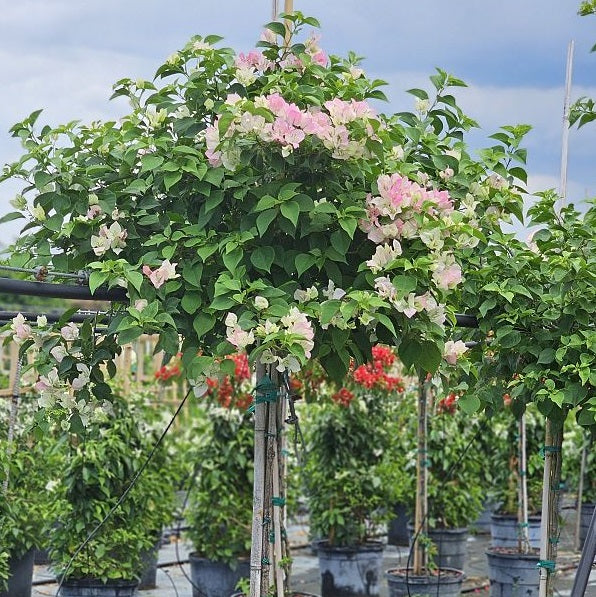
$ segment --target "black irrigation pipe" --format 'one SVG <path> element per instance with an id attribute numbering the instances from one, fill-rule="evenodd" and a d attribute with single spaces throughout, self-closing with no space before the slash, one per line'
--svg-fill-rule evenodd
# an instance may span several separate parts
<path id="1" fill-rule="evenodd" d="M 0 323 L 6 322 L 10 321 L 20 314 L 28 321 L 36 321 L 37 317 L 44 315 L 49 323 L 57 323 L 63 315 L 59 313 L 35 312 L 13 311 L 0 311 Z M 82 323 L 92 318 L 102 321 L 105 319 L 109 319 L 109 315 L 104 312 L 98 312 L 90 311 L 88 312 L 79 312 L 72 314 L 68 321 L 75 323 Z"/>
<path id="2" fill-rule="evenodd" d="M 127 301 L 126 290 L 122 288 L 107 289 L 103 287 L 97 288 L 93 294 L 91 292 L 88 286 L 47 283 L 22 280 L 0 277 L 0 293 L 64 299 L 72 299 L 90 301 L 103 301 L 120 302 Z"/>
<path id="3" fill-rule="evenodd" d="M 98 300 L 116 302 L 127 302 L 126 290 L 122 288 L 107 289 L 100 286 L 93 295 L 87 286 L 79 286 L 29 281 L 0 277 L 0 293 L 69 299 L 88 300 Z M 455 314 L 457 327 L 472 328 L 478 328 L 478 321 L 476 315 L 464 314 Z"/>

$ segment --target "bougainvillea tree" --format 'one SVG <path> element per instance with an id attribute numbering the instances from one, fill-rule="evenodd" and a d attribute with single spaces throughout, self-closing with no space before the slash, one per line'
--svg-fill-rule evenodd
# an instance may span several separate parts
<path id="1" fill-rule="evenodd" d="M 8 217 L 28 220 L 11 254 L 11 265 L 88 273 L 91 292 L 102 286 L 123 289 L 124 300 L 114 307 L 108 327 L 98 336 L 90 324 L 79 331 L 62 320 L 60 329 L 43 328 L 41 336 L 24 321 L 14 321 L 12 330 L 25 349 L 36 348 L 43 404 L 52 408 L 66 430 L 79 432 L 88 415 L 111 398 L 105 376 L 114 374 L 113 355 L 143 333 L 159 334 L 158 348 L 173 356 L 181 351 L 185 373 L 200 393 L 207 389 L 206 379 L 231 372 L 234 362 L 217 358 L 235 351 L 247 351 L 251 361 L 281 372 L 295 372 L 314 356 L 337 379 L 347 372 L 351 358 L 363 363 L 378 340 L 397 347 L 401 361 L 422 371 L 435 371 L 444 353 L 464 272 L 461 266 L 484 240 L 483 225 L 520 209 L 521 200 L 516 184 L 525 182 L 524 154 L 510 128 L 494 135 L 497 144 L 472 158 L 463 137 L 475 123 L 462 113 L 449 89 L 465 84 L 441 70 L 431 77 L 433 93 L 413 88 L 416 110 L 388 117 L 378 113 L 370 100 L 383 100 L 382 81 L 367 79 L 356 55 L 329 58 L 319 47 L 316 34 L 298 42 L 300 30 L 318 23 L 297 13 L 288 16 L 289 36 L 281 23 L 269 23 L 257 50 L 244 54 L 218 45 L 219 36 L 195 37 L 158 69 L 154 81 L 123 79 L 116 84 L 114 95 L 128 98 L 132 110 L 119 121 L 35 128 L 38 111 L 11 129 L 25 147 L 22 158 L 5 169 L 2 179 L 21 178 L 26 184 Z"/>

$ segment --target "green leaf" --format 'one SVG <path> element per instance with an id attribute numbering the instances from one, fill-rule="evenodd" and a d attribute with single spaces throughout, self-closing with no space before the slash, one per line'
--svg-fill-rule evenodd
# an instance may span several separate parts
<path id="1" fill-rule="evenodd" d="M 344 232 L 340 231 L 336 231 L 331 234 L 331 245 L 340 255 L 345 256 L 347 252 L 350 245 L 350 239 Z"/>
<path id="2" fill-rule="evenodd" d="M 333 317 L 338 313 L 341 306 L 341 301 L 339 300 L 333 299 L 322 302 L 320 306 L 320 322 L 324 325 L 329 324 Z"/>
<path id="3" fill-rule="evenodd" d="M 394 337 L 397 337 L 396 331 L 393 323 L 388 316 L 381 313 L 375 313 L 375 316 L 379 323 L 380 323 L 391 332 Z"/>
<path id="4" fill-rule="evenodd" d="M 142 169 L 141 167 L 141 172 L 151 171 L 157 168 L 164 162 L 164 158 L 162 156 L 154 155 L 144 155 L 141 159 Z"/>
<path id="5" fill-rule="evenodd" d="M 469 415 L 473 414 L 479 410 L 481 405 L 480 399 L 473 393 L 466 393 L 458 399 L 457 403 L 462 409 L 465 413 Z"/>
<path id="6" fill-rule="evenodd" d="M 259 247 L 251 253 L 250 259 L 255 268 L 268 272 L 270 272 L 270 269 L 275 257 L 275 251 L 273 247 L 265 246 L 263 247 Z"/>
<path id="7" fill-rule="evenodd" d="M 181 306 L 184 311 L 191 314 L 195 313 L 202 303 L 201 294 L 195 291 L 187 291 L 184 295 L 181 301 Z"/>
<path id="8" fill-rule="evenodd" d="M 201 312 L 194 319 L 193 323 L 193 327 L 197 334 L 200 339 L 203 336 L 208 332 L 215 326 L 216 320 L 215 316 L 209 313 Z"/>
<path id="9" fill-rule="evenodd" d="M 139 293 L 140 289 L 143 282 L 143 276 L 140 272 L 132 270 L 126 270 L 124 273 L 125 277 L 132 285 Z"/>
<path id="10" fill-rule="evenodd" d="M 284 37 L 286 32 L 285 25 L 282 23 L 277 21 L 273 21 L 265 25 L 265 28 L 268 29 L 277 35 Z"/>
<path id="11" fill-rule="evenodd" d="M 108 280 L 109 276 L 109 272 L 93 271 L 89 277 L 89 287 L 91 294 L 94 294 L 95 290 L 102 285 Z"/>
<path id="12" fill-rule="evenodd" d="M 300 209 L 297 201 L 290 200 L 280 205 L 280 210 L 282 215 L 291 222 L 296 228 Z"/>
<path id="13" fill-rule="evenodd" d="M 358 222 L 356 218 L 345 216 L 340 216 L 338 221 L 342 229 L 346 231 L 350 238 L 353 239 Z"/>
<path id="14" fill-rule="evenodd" d="M 549 347 L 542 350 L 538 358 L 538 364 L 548 364 L 552 363 L 555 359 L 555 350 Z"/>
<path id="15" fill-rule="evenodd" d="M 401 341 L 398 351 L 400 358 L 406 367 L 409 368 L 413 365 L 433 374 L 437 369 L 442 359 L 442 354 L 438 347 L 435 343 L 424 340 L 420 341 L 414 338 L 406 337 Z"/>
<path id="16" fill-rule="evenodd" d="M 277 209 L 268 209 L 259 214 L 256 220 L 256 224 L 258 232 L 260 237 L 264 236 L 268 228 L 271 223 L 275 218 L 277 214 Z"/>
<path id="17" fill-rule="evenodd" d="M 241 248 L 237 248 L 227 253 L 224 253 L 222 257 L 225 266 L 231 273 L 235 272 L 236 268 L 243 257 L 243 252 Z"/>
<path id="18" fill-rule="evenodd" d="M 119 345 L 123 345 L 132 342 L 142 335 L 143 331 L 142 327 L 138 326 L 130 327 L 118 332 L 117 341 Z"/>
<path id="19" fill-rule="evenodd" d="M 10 212 L 6 214 L 2 217 L 0 219 L 0 224 L 1 224 L 18 219 L 26 217 L 21 213 L 19 212 L 14 211 L 16 212 Z"/>
<path id="20" fill-rule="evenodd" d="M 175 172 L 167 172 L 164 177 L 164 184 L 167 191 L 168 191 L 182 178 L 182 174 L 179 170 Z"/>
<path id="21" fill-rule="evenodd" d="M 309 254 L 298 254 L 295 259 L 295 264 L 297 272 L 299 277 L 306 271 L 316 263 L 316 259 L 313 255 Z"/>
<path id="22" fill-rule="evenodd" d="M 270 195 L 264 195 L 258 202 L 252 211 L 263 211 L 271 208 L 279 204 L 279 200 L 274 197 Z"/>
<path id="23" fill-rule="evenodd" d="M 183 279 L 187 282 L 192 286 L 199 288 L 201 287 L 201 281 L 203 269 L 203 265 L 200 263 L 188 263 L 183 267 L 182 274 Z"/>

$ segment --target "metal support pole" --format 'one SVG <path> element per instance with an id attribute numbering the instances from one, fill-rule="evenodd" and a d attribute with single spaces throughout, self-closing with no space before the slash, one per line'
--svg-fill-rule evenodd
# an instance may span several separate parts
<path id="1" fill-rule="evenodd" d="M 581 557 L 574 581 L 570 597 L 583 597 L 588 594 L 586 591 L 592 565 L 596 557 L 596 508 L 592 515 L 591 521 L 585 541 Z"/>

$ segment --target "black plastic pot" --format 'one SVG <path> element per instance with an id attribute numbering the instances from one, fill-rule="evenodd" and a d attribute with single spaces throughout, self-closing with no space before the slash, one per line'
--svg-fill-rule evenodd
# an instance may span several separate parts
<path id="1" fill-rule="evenodd" d="M 385 575 L 388 583 L 389 591 L 389 597 L 402 597 L 410 595 L 416 595 L 448 597 L 456 597 L 460 595 L 465 575 L 461 570 L 449 568 L 440 568 L 436 574 L 432 574 L 420 576 L 413 575 L 411 569 L 399 568 L 387 570 Z"/>
<path id="2" fill-rule="evenodd" d="M 434 561 L 435 565 L 439 568 L 460 570 L 464 570 L 467 557 L 467 541 L 469 533 L 467 526 L 462 528 L 446 529 L 429 529 L 428 536 L 436 546 L 437 552 Z M 409 525 L 410 532 L 413 534 L 413 527 Z"/>
<path id="3" fill-rule="evenodd" d="M 492 549 L 486 552 L 488 560 L 491 597 L 515 597 L 523 595 L 523 597 L 538 597 L 539 591 L 539 570 L 537 566 L 539 559 L 539 554 L 525 554 L 513 551 L 509 552 L 502 550 Z"/>
<path id="4" fill-rule="evenodd" d="M 32 580 L 34 561 L 34 550 L 32 549 L 19 558 L 10 558 L 9 563 L 9 569 L 8 588 L 6 592 L 1 592 L 0 597 L 31 597 L 32 587 Z"/>
<path id="5" fill-rule="evenodd" d="M 322 597 L 374 597 L 379 596 L 382 567 L 383 545 L 379 542 L 371 542 L 363 545 L 346 547 L 332 546 L 325 541 L 318 544 L 318 554 L 321 579 L 321 591 Z"/>
<path id="6" fill-rule="evenodd" d="M 195 553 L 189 555 L 191 571 L 191 578 L 193 586 L 192 593 L 194 597 L 229 597 L 235 590 L 238 583 L 241 578 L 248 578 L 250 575 L 250 563 L 248 559 L 244 560 L 239 560 L 237 565 L 234 569 L 227 564 L 210 560 L 206 558 L 200 557 Z"/>
<path id="7" fill-rule="evenodd" d="M 396 504 L 393 509 L 394 517 L 387 525 L 387 543 L 391 545 L 402 546 L 408 546 L 409 536 L 408 528 L 409 518 L 405 504 Z"/>
<path id="8" fill-rule="evenodd" d="M 135 597 L 137 594 L 138 581 L 116 580 L 110 580 L 105 583 L 96 579 L 73 579 L 64 581 L 59 593 L 59 597 Z"/>
<path id="9" fill-rule="evenodd" d="M 141 553 L 142 568 L 138 588 L 140 590 L 147 590 L 156 588 L 157 569 L 158 559 L 158 554 L 161 541 L 161 537 L 160 540 L 153 548 Z"/>
<path id="10" fill-rule="evenodd" d="M 580 544 L 579 546 L 582 550 L 587 534 L 588 530 L 590 526 L 592 515 L 596 506 L 596 504 L 592 503 L 583 503 L 580 510 L 578 514 L 580 517 L 580 531 L 579 536 Z"/>
<path id="11" fill-rule="evenodd" d="M 518 548 L 519 526 L 516 515 L 498 514 L 494 513 L 491 518 L 491 547 Z M 528 520 L 528 530 L 530 545 L 533 548 L 540 548 L 541 515 L 536 516 L 530 516 Z"/>

